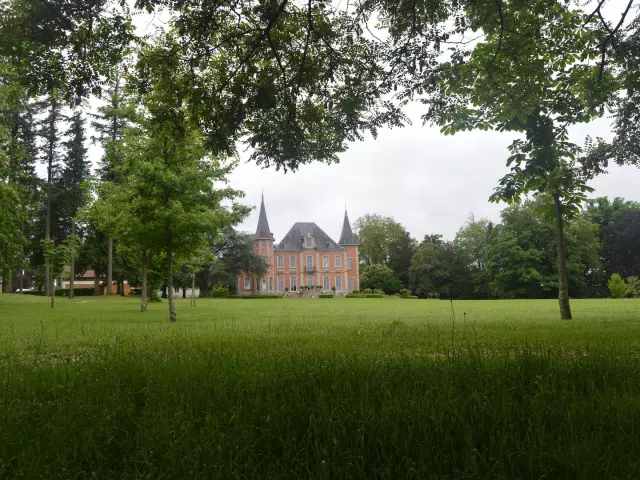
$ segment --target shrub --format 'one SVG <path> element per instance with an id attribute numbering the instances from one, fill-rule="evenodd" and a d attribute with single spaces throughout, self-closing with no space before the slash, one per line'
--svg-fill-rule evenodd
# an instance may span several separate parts
<path id="1" fill-rule="evenodd" d="M 271 294 L 267 295 L 230 295 L 226 297 L 222 297 L 220 298 L 239 299 L 272 299 L 283 298 L 279 295 Z"/>
<path id="2" fill-rule="evenodd" d="M 365 294 L 373 294 L 373 292 L 371 288 L 367 288 L 365 289 L 364 289 L 362 293 Z"/>
<path id="3" fill-rule="evenodd" d="M 624 298 L 629 292 L 629 286 L 627 285 L 619 274 L 613 274 L 607 283 L 608 288 L 613 298 Z"/>
<path id="4" fill-rule="evenodd" d="M 383 298 L 386 296 L 383 294 L 368 294 L 367 293 L 366 298 Z"/>
<path id="5" fill-rule="evenodd" d="M 376 294 L 385 295 L 385 294 L 384 290 L 380 289 L 374 289 L 373 293 Z"/>
<path id="6" fill-rule="evenodd" d="M 401 294 L 400 293 L 396 293 L 392 295 L 395 297 L 396 297 L 400 298 L 401 296 Z"/>
<path id="7" fill-rule="evenodd" d="M 220 284 L 219 284 L 213 289 L 212 293 L 212 297 L 218 298 L 222 298 L 230 296 L 229 295 L 229 291 L 228 286 Z"/>
<path id="8" fill-rule="evenodd" d="M 130 292 L 129 292 L 128 296 L 141 296 L 142 292 L 142 289 L 140 288 L 131 288 Z"/>
<path id="9" fill-rule="evenodd" d="M 412 294 L 412 292 L 408 289 L 404 288 L 402 289 L 401 289 L 399 293 L 402 298 L 407 298 L 411 296 Z"/>
<path id="10" fill-rule="evenodd" d="M 635 298 L 640 298 L 640 277 L 634 276 L 626 278 L 626 281 L 630 295 Z"/>
<path id="11" fill-rule="evenodd" d="M 355 294 L 360 294 L 360 290 L 353 290 L 352 293 Z"/>
<path id="12" fill-rule="evenodd" d="M 331 294 L 321 294 L 320 293 L 319 298 L 335 298 L 335 295 Z"/>
<path id="13" fill-rule="evenodd" d="M 364 295 L 351 293 L 345 295 L 345 298 L 367 298 Z"/>
<path id="14" fill-rule="evenodd" d="M 74 296 L 92 296 L 95 290 L 91 287 L 83 287 L 81 288 L 74 288 Z M 55 296 L 69 296 L 69 288 L 63 288 L 61 289 L 56 289 Z"/>

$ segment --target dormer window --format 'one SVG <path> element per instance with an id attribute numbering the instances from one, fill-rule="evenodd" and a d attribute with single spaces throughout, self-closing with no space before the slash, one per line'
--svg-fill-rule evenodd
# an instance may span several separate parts
<path id="1" fill-rule="evenodd" d="M 309 237 L 306 237 L 306 247 L 308 248 L 312 248 L 313 244 L 313 240 L 311 236 L 307 236 Z"/>

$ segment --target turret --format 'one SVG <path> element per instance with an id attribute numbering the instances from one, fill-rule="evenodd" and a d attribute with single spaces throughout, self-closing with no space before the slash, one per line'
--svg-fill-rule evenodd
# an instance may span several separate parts
<path id="1" fill-rule="evenodd" d="M 359 241 L 357 235 L 353 234 L 346 209 L 345 210 L 344 219 L 343 223 L 342 232 L 338 244 L 342 246 L 359 246 Z"/>

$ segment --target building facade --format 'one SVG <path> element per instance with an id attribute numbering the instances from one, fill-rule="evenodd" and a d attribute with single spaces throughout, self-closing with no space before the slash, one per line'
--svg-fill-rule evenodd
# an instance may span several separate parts
<path id="1" fill-rule="evenodd" d="M 346 210 L 344 217 L 342 231 L 339 241 L 335 242 L 322 229 L 312 222 L 296 222 L 277 245 L 269 227 L 263 196 L 261 203 L 258 225 L 254 237 L 254 248 L 258 253 L 267 258 L 270 266 L 264 277 L 258 277 L 250 272 L 242 272 L 237 278 L 237 291 L 238 295 L 274 294 L 300 291 L 302 287 L 319 288 L 323 291 L 333 291 L 346 293 L 359 289 L 358 237 L 352 231 Z"/>

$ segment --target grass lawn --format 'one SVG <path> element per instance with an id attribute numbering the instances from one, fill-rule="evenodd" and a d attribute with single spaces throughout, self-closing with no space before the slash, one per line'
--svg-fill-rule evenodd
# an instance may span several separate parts
<path id="1" fill-rule="evenodd" d="M 46 298 L 0 294 L 0 478 L 303 478 L 640 478 L 640 300 L 574 300 L 574 321 L 560 322 L 557 301 L 466 301 L 450 302 L 394 299 L 242 300 L 199 299 L 194 309 L 187 300 L 178 300 L 178 323 L 169 325 L 166 302 L 151 305 L 147 314 L 138 313 L 138 299 L 79 297 L 74 300 L 60 299 L 52 311 Z"/>

